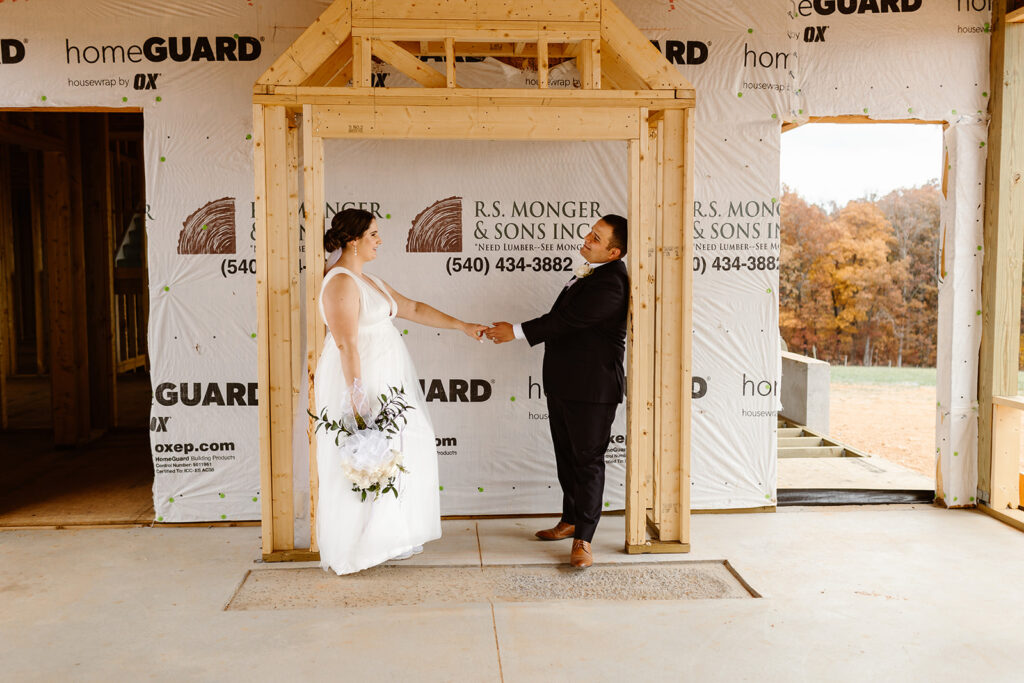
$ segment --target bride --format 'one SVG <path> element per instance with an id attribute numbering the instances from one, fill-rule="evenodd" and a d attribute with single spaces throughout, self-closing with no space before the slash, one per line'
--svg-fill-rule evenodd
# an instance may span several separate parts
<path id="1" fill-rule="evenodd" d="M 319 486 L 316 526 L 322 568 L 341 574 L 356 572 L 391 559 L 402 559 L 422 550 L 422 545 L 441 536 L 436 443 L 415 368 L 392 318 L 398 317 L 436 328 L 459 330 L 478 340 L 486 326 L 462 322 L 423 303 L 406 298 L 378 278 L 363 271 L 364 264 L 375 259 L 382 241 L 373 213 L 359 209 L 347 209 L 335 214 L 324 238 L 325 249 L 331 252 L 320 294 L 319 309 L 329 329 L 315 375 L 316 412 L 337 420 L 345 414 L 373 415 L 373 398 L 388 393 L 391 387 L 402 389 L 412 409 L 405 413 L 407 422 L 400 441 L 406 471 L 398 482 L 398 497 L 388 494 L 363 501 L 343 472 L 334 435 L 318 429 L 317 443 Z"/>

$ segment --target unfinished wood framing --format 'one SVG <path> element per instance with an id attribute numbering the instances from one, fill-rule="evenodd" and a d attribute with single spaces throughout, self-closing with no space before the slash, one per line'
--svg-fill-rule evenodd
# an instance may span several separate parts
<path id="1" fill-rule="evenodd" d="M 628 359 L 627 552 L 686 552 L 689 548 L 689 497 L 691 297 L 689 264 L 691 260 L 694 90 L 609 0 L 548 0 L 544 3 L 481 3 L 476 0 L 428 0 L 420 4 L 393 0 L 336 0 L 264 74 L 254 88 L 257 273 L 259 322 L 259 405 L 263 554 L 266 560 L 315 559 L 316 441 L 310 429 L 311 548 L 295 548 L 292 455 L 292 423 L 301 390 L 314 402 L 314 375 L 325 332 L 316 301 L 322 280 L 324 211 L 324 139 L 623 140 L 628 146 L 631 296 Z M 536 56 L 540 73 L 537 89 L 463 89 L 456 85 L 455 56 Z M 302 359 L 296 309 L 298 300 L 297 132 L 288 120 L 300 114 L 306 215 L 306 355 Z M 547 89 L 548 59 L 575 55 L 583 82 L 580 90 Z M 416 85 L 408 88 L 372 87 L 372 57 L 383 60 L 411 78 Z M 443 55 L 443 70 L 424 59 Z"/>
<path id="2" fill-rule="evenodd" d="M 1021 255 L 1024 250 L 1024 144 L 1018 121 L 1024 120 L 1024 25 L 996 21 L 992 35 L 990 59 L 991 88 L 984 224 L 984 257 L 982 279 L 982 333 L 978 380 L 979 418 L 978 481 L 979 497 L 994 507 L 998 491 L 1017 485 L 1018 477 L 1014 474 L 1012 482 L 999 480 L 1006 472 L 998 463 L 993 451 L 993 397 L 1017 394 L 1022 274 Z M 1005 0 L 997 0 L 993 7 L 993 18 L 1005 14 Z"/>

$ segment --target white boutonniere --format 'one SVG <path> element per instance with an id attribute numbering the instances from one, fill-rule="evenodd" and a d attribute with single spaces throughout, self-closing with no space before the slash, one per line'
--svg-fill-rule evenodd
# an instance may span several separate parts
<path id="1" fill-rule="evenodd" d="M 574 274 L 576 278 L 581 279 L 586 277 L 592 274 L 594 270 L 593 266 L 589 263 L 585 262 L 579 266 L 574 270 Z"/>

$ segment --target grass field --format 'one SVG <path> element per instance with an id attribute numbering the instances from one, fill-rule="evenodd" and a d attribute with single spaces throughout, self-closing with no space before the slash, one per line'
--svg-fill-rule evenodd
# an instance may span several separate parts
<path id="1" fill-rule="evenodd" d="M 888 367 L 877 366 L 873 367 L 847 366 L 832 365 L 830 369 L 831 382 L 838 384 L 867 385 L 936 386 L 936 368 Z M 1024 371 L 1018 374 L 1018 393 L 1024 394 Z"/>
<path id="2" fill-rule="evenodd" d="M 936 386 L 936 368 L 883 367 L 838 366 L 834 365 L 830 367 L 831 382 L 843 384 L 863 384 L 921 386 Z"/>

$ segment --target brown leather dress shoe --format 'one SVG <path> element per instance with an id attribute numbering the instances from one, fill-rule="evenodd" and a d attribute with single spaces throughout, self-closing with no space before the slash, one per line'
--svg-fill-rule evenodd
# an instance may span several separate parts
<path id="1" fill-rule="evenodd" d="M 555 527 L 536 532 L 536 537 L 542 540 L 549 541 L 561 540 L 572 537 L 575 531 L 575 526 L 561 521 Z"/>
<path id="2" fill-rule="evenodd" d="M 577 569 L 584 569 L 592 566 L 593 562 L 590 543 L 579 539 L 574 539 L 570 559 L 571 566 Z"/>

